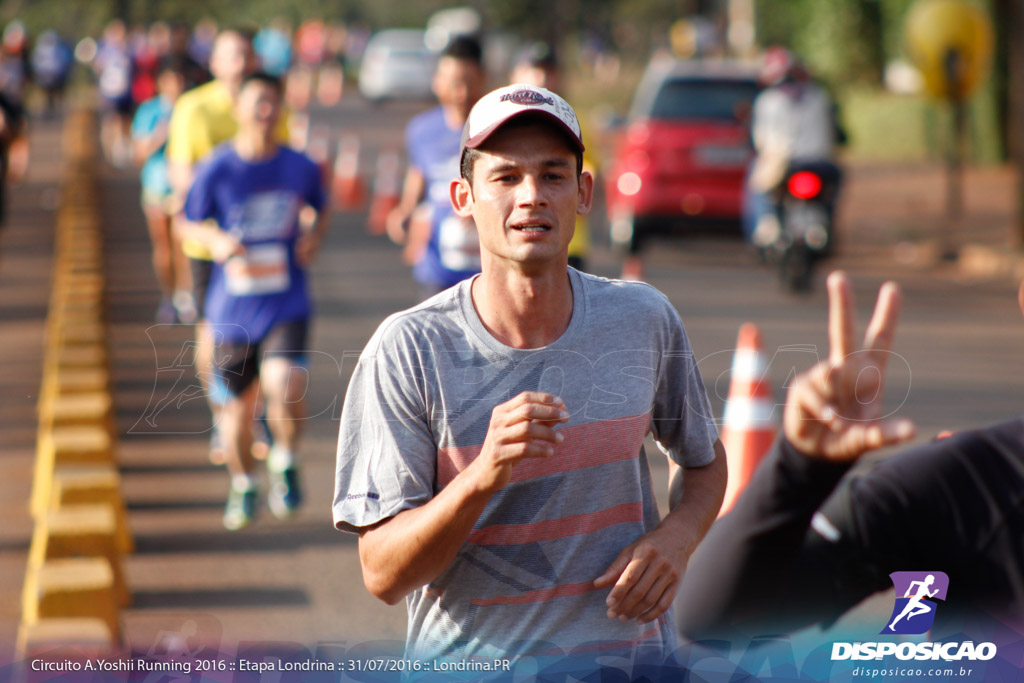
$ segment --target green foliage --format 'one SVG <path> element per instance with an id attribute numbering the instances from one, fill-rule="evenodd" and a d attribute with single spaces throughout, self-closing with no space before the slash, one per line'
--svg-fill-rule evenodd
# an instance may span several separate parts
<path id="1" fill-rule="evenodd" d="M 820 0 L 807 3 L 807 21 L 797 39 L 796 48 L 825 80 L 833 84 L 848 83 L 852 81 L 876 83 L 880 81 L 882 66 L 880 51 L 880 21 L 877 2 L 871 1 L 852 2 L 845 0 Z"/>
<path id="2" fill-rule="evenodd" d="M 882 27 L 882 46 L 887 59 L 891 59 L 904 56 L 903 25 L 907 13 L 917 0 L 880 0 L 885 20 Z"/>
<path id="3" fill-rule="evenodd" d="M 762 45 L 781 44 L 795 50 L 806 62 L 813 73 L 832 85 L 847 84 L 851 82 L 879 82 L 883 65 L 882 36 L 885 23 L 881 0 L 757 0 L 756 10 L 758 37 Z"/>
<path id="4" fill-rule="evenodd" d="M 924 96 L 895 95 L 875 88 L 851 87 L 843 92 L 841 99 L 841 110 L 845 127 L 850 139 L 847 154 L 852 158 L 876 161 L 894 161 L 909 162 L 942 160 L 948 152 L 952 134 L 952 113 L 948 105 Z M 993 98 L 983 92 L 971 100 L 968 107 L 967 158 L 971 163 L 997 163 L 1002 157 L 1003 152 Z"/>
<path id="5" fill-rule="evenodd" d="M 78 38 L 98 30 L 114 13 L 114 3 L 91 0 L 65 0 L 59 1 L 37 0 L 33 2 L 5 2 L 0 5 L 0 21 L 4 24 L 16 18 L 22 20 L 26 25 L 31 35 L 36 35 L 49 28 L 55 28 L 65 36 Z"/>

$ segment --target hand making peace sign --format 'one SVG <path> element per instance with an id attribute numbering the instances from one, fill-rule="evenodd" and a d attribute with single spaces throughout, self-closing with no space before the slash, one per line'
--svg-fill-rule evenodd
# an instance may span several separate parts
<path id="1" fill-rule="evenodd" d="M 784 435 L 794 447 L 806 455 L 837 461 L 850 461 L 870 450 L 909 440 L 914 434 L 914 424 L 906 419 L 882 420 L 883 391 L 886 365 L 896 330 L 901 298 L 898 286 L 890 281 L 882 285 L 861 351 L 854 347 L 856 321 L 852 291 L 845 273 L 836 270 L 828 277 L 829 313 L 828 333 L 830 346 L 829 357 L 795 379 L 789 390 L 783 420 Z"/>

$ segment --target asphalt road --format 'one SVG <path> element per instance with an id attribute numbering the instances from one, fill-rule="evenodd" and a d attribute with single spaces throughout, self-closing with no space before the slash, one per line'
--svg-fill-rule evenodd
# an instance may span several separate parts
<path id="1" fill-rule="evenodd" d="M 296 519 L 280 523 L 265 512 L 255 525 L 235 534 L 224 531 L 219 520 L 229 481 L 222 468 L 209 464 L 206 455 L 209 419 L 191 373 L 189 328 L 151 324 L 158 296 L 148 264 L 148 245 L 134 173 L 105 170 L 103 179 L 110 286 L 111 330 L 125 492 L 139 551 L 127 559 L 127 573 L 136 601 L 123 615 L 131 648 L 146 653 L 172 636 L 193 633 L 210 647 L 235 648 L 238 643 L 335 643 L 337 647 L 398 647 L 405 634 L 405 607 L 388 607 L 372 598 L 362 586 L 354 537 L 334 530 L 330 518 L 338 413 L 352 366 L 366 341 L 384 316 L 417 302 L 416 288 L 394 245 L 365 231 L 365 213 L 337 213 L 312 277 L 317 309 L 308 395 L 309 411 L 301 457 L 308 502 Z M 887 403 L 895 413 L 916 420 L 923 438 L 943 429 L 981 424 L 1019 412 L 1024 364 L 1024 326 L 1010 284 L 968 284 L 935 272 L 901 272 L 891 261 L 851 248 L 851 257 L 836 260 L 853 273 L 862 330 L 879 283 L 892 276 L 904 285 L 905 306 L 892 360 Z M 782 401 L 786 379 L 827 353 L 824 286 L 819 280 L 812 294 L 796 298 L 777 289 L 770 271 L 756 265 L 743 247 L 733 241 L 677 241 L 657 243 L 649 253 L 649 282 L 668 294 L 684 320 L 717 415 L 728 392 L 728 370 L 739 324 L 749 320 L 761 325 L 778 401 Z M 402 148 L 402 125 L 416 105 L 371 106 L 348 100 L 337 112 L 315 112 L 312 123 L 330 126 L 332 137 L 342 130 L 358 133 L 364 141 L 361 158 L 371 167 L 381 147 Z M 0 547 L 0 568 L 13 568 L 27 548 L 24 526 Z M 620 268 L 617 255 L 600 246 L 591 254 L 591 271 L 613 277 Z M 5 470 L 23 478 L 31 471 L 24 461 L 5 458 Z M 4 605 L 10 607 L 21 580 L 3 585 Z M 14 298 L 0 302 L 6 312 L 20 305 Z M 843 206 L 843 213 L 870 210 L 870 206 Z M 654 477 L 663 479 L 664 468 L 659 462 Z"/>

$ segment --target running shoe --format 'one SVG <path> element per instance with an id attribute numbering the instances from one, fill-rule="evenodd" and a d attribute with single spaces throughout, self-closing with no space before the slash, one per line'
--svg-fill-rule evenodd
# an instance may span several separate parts
<path id="1" fill-rule="evenodd" d="M 198 317 L 198 313 L 194 298 L 191 292 L 183 290 L 179 290 L 174 293 L 172 300 L 173 305 L 176 312 L 177 321 L 184 324 L 194 324 Z"/>
<path id="2" fill-rule="evenodd" d="M 228 499 L 223 518 L 224 527 L 231 531 L 242 529 L 255 519 L 258 495 L 257 489 L 253 488 L 243 491 L 238 490 L 232 486 L 230 490 Z"/>
<path id="3" fill-rule="evenodd" d="M 178 319 L 176 310 L 170 298 L 163 297 L 155 315 L 155 322 L 158 324 L 172 324 L 176 323 Z"/>
<path id="4" fill-rule="evenodd" d="M 278 519 L 285 519 L 291 517 L 302 502 L 302 496 L 299 484 L 298 469 L 293 466 L 278 472 L 268 469 L 268 475 L 270 483 L 267 501 L 271 511 Z"/>

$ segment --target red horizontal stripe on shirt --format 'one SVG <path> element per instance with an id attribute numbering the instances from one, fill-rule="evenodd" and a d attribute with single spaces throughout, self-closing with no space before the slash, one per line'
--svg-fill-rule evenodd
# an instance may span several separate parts
<path id="1" fill-rule="evenodd" d="M 512 525 L 492 525 L 473 532 L 469 536 L 468 541 L 477 545 L 516 545 L 551 540 L 589 533 L 618 524 L 643 521 L 643 508 L 640 502 L 622 504 L 600 511 L 531 523 Z"/>
<path id="2" fill-rule="evenodd" d="M 486 599 L 472 599 L 471 604 L 479 606 L 510 605 L 517 605 L 544 602 L 555 598 L 579 596 L 596 590 L 593 580 L 579 583 L 559 585 L 551 588 L 535 590 L 511 596 L 502 596 Z"/>
<path id="3" fill-rule="evenodd" d="M 520 461 L 513 469 L 512 482 L 524 481 L 552 474 L 561 473 L 631 459 L 637 456 L 650 424 L 650 414 L 593 422 L 559 429 L 565 441 L 555 446 L 553 455 L 546 458 L 531 458 Z M 441 447 L 437 457 L 438 484 L 442 487 L 448 484 L 480 454 L 483 445 Z"/>

